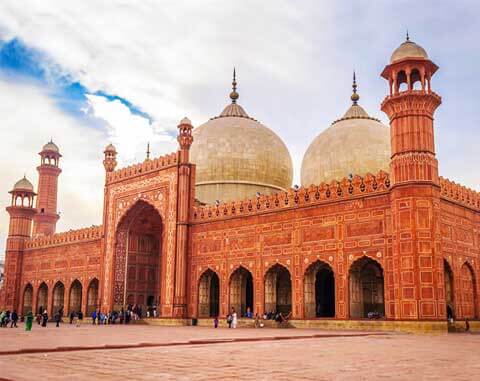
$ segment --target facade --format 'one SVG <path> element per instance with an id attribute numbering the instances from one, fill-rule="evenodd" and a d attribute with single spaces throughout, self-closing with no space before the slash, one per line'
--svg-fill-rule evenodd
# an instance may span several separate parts
<path id="1" fill-rule="evenodd" d="M 447 329 L 447 318 L 477 320 L 479 315 L 480 194 L 439 176 L 435 153 L 433 116 L 442 99 L 433 91 L 432 78 L 437 69 L 423 48 L 408 39 L 396 50 L 381 75 L 388 81 L 388 93 L 380 107 L 390 118 L 390 129 L 368 115 L 358 104 L 355 81 L 351 109 L 311 144 L 302 164 L 302 187 L 291 187 L 292 167 L 288 149 L 273 132 L 250 117 L 238 103 L 235 78 L 230 104 L 220 115 L 195 130 L 186 117 L 178 125 L 178 152 L 116 170 L 116 150 L 111 144 L 105 148 L 105 193 L 102 225 L 55 234 L 57 218 L 56 202 L 60 153 L 52 141 L 42 148 L 37 194 L 28 179 L 19 180 L 11 192 L 10 223 L 0 307 L 24 313 L 46 308 L 51 315 L 64 305 L 64 311 L 81 310 L 89 315 L 95 308 L 109 310 L 131 304 L 158 305 L 161 318 L 184 319 L 224 316 L 233 308 L 242 315 L 250 311 L 292 313 L 292 322 L 299 326 L 328 326 L 359 327 L 361 322 L 374 320 L 375 324 L 409 330 Z M 351 146 L 335 155 L 327 150 L 337 148 L 340 140 Z M 375 153 L 368 146 L 370 135 L 375 142 Z M 215 135 L 222 144 L 214 146 Z M 357 145 L 351 135 L 360 136 Z"/>

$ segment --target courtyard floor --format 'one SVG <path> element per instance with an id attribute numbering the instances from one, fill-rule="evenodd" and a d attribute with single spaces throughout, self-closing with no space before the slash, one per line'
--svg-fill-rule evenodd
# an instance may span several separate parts
<path id="1" fill-rule="evenodd" d="M 51 323 L 46 329 L 34 324 L 32 332 L 25 332 L 23 325 L 16 329 L 0 328 L 0 380 L 100 380 L 105 381 L 122 379 L 137 380 L 224 380 L 229 379 L 272 380 L 480 380 L 480 334 L 422 335 L 393 334 L 344 331 L 327 331 L 300 329 L 236 329 L 196 327 L 171 327 L 136 325 L 91 326 L 86 324 L 79 327 L 67 325 L 57 328 Z"/>

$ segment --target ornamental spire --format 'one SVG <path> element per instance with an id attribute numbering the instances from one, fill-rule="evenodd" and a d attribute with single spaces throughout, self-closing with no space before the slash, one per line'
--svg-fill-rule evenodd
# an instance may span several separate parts
<path id="1" fill-rule="evenodd" d="M 239 98 L 239 95 L 236 90 L 237 88 L 236 75 L 236 71 L 234 66 L 233 72 L 232 91 L 230 94 L 230 98 L 231 98 L 233 104 L 235 104 L 237 99 Z"/>
<path id="2" fill-rule="evenodd" d="M 407 42 L 410 41 L 408 29 L 406 31 L 406 40 Z"/>
<path id="3" fill-rule="evenodd" d="M 353 105 L 357 105 L 360 97 L 359 96 L 357 93 L 357 89 L 356 76 L 355 71 L 353 71 L 353 81 L 352 86 L 353 92 L 351 96 L 351 99 L 353 103 Z"/>
<path id="4" fill-rule="evenodd" d="M 150 159 L 150 144 L 148 141 L 147 145 L 146 158 L 146 160 L 148 160 Z"/>

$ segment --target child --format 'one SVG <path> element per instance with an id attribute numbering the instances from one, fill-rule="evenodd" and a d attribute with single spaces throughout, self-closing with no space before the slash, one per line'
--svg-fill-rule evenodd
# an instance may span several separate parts
<path id="1" fill-rule="evenodd" d="M 218 316 L 215 316 L 214 321 L 214 328 L 218 328 L 219 320 L 218 321 Z"/>

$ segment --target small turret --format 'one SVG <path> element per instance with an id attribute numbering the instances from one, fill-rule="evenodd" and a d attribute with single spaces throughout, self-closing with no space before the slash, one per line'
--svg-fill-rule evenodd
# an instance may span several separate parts
<path id="1" fill-rule="evenodd" d="M 116 148 L 112 145 L 114 144 L 110 144 L 108 145 L 107 145 L 104 151 L 104 160 L 103 162 L 106 172 L 113 172 L 115 169 L 117 164 L 117 160 L 116 159 L 117 153 Z"/>

